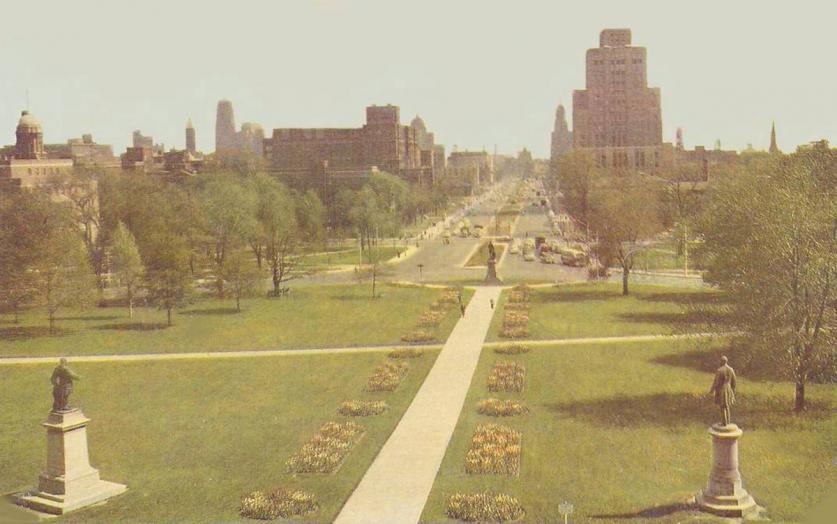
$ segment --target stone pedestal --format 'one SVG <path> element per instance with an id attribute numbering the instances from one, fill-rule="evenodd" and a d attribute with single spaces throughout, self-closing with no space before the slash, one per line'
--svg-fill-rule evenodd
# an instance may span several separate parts
<path id="1" fill-rule="evenodd" d="M 715 423 L 708 431 L 712 438 L 713 454 L 713 460 L 708 485 L 705 489 L 698 493 L 696 497 L 696 503 L 701 510 L 721 516 L 751 519 L 759 518 L 764 510 L 757 505 L 753 498 L 743 487 L 742 480 L 738 467 L 738 440 L 744 432 L 737 425 L 731 424 L 724 426 Z"/>
<path id="2" fill-rule="evenodd" d="M 489 284 L 497 285 L 502 284 L 502 282 L 497 275 L 496 270 L 496 259 L 489 259 L 487 263 L 487 274 L 484 283 Z"/>
<path id="3" fill-rule="evenodd" d="M 86 427 L 90 421 L 78 407 L 68 411 L 50 412 L 48 419 L 43 425 L 47 431 L 47 463 L 46 468 L 39 478 L 38 493 L 24 493 L 16 495 L 17 503 L 40 512 L 59 515 L 94 504 L 100 503 L 127 490 L 125 485 L 101 480 L 97 469 L 90 466 L 88 453 Z"/>

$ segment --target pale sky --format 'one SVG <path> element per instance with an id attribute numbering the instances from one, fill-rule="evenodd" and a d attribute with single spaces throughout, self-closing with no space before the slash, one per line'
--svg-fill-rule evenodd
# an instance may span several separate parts
<path id="1" fill-rule="evenodd" d="M 648 47 L 648 85 L 661 88 L 664 141 L 674 142 L 675 128 L 683 126 L 686 146 L 713 145 L 717 137 L 725 148 L 768 147 L 771 120 L 776 121 L 779 146 L 786 151 L 821 137 L 837 144 L 837 47 L 833 25 L 837 17 L 837 3 L 830 1 L 557 1 L 372 0 L 172 1 L 0 1 L 0 144 L 13 144 L 16 123 L 29 91 L 31 112 L 42 122 L 47 143 L 60 143 L 89 131 L 97 142 L 113 144 L 116 154 L 123 152 L 136 128 L 171 147 L 184 148 L 183 128 L 189 116 L 195 121 L 199 149 L 214 150 L 215 103 L 223 97 L 233 101 L 237 127 L 246 120 L 261 123 L 269 135 L 274 127 L 361 127 L 367 104 L 399 104 L 404 125 L 419 113 L 442 144 L 453 147 L 514 152 L 526 145 L 539 157 L 548 157 L 549 136 L 558 102 L 571 111 L 572 90 L 584 88 L 585 49 L 598 46 L 598 32 L 607 27 L 629 27 L 633 33 L 633 44 Z"/>

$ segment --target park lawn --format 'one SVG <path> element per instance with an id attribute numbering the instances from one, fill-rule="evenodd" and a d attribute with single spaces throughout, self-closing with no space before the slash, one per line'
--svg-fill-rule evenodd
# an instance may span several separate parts
<path id="1" fill-rule="evenodd" d="M 488 241 L 483 241 L 466 262 L 465 267 L 485 267 L 489 258 Z M 499 243 L 494 243 L 496 260 L 500 260 L 504 252 L 506 245 Z"/>
<path id="2" fill-rule="evenodd" d="M 103 479 L 126 483 L 129 491 L 103 505 L 68 515 L 58 522 L 216 522 L 241 521 L 238 512 L 240 497 L 253 491 L 280 487 L 299 488 L 313 493 L 321 508 L 304 520 L 330 523 L 344 503 L 399 420 L 439 353 L 429 349 L 422 357 L 410 360 L 410 370 L 395 392 L 364 393 L 367 377 L 387 359 L 386 352 L 357 354 L 271 357 L 215 360 L 78 363 L 70 365 L 82 376 L 70 401 L 79 403 L 92 421 L 88 429 L 91 464 L 99 469 Z M 34 488 L 46 459 L 45 430 L 40 426 L 50 408 L 49 365 L 0 366 L 0 461 L 0 494 Z M 335 474 L 289 474 L 285 463 L 325 422 L 349 420 L 360 423 L 367 431 Z M 345 400 L 386 400 L 390 408 L 380 416 L 348 418 L 337 414 L 338 407 Z M 6 506 L 0 516 L 15 510 Z"/>
<path id="3" fill-rule="evenodd" d="M 641 270 L 676 270 L 683 271 L 685 260 L 682 255 L 678 256 L 675 248 L 673 244 L 663 244 L 663 245 L 640 251 L 634 256 L 634 269 Z M 695 242 L 689 242 L 689 271 L 701 268 L 699 259 L 695 257 L 699 243 Z"/>
<path id="4" fill-rule="evenodd" d="M 44 311 L 26 311 L 19 324 L 12 324 L 10 316 L 3 316 L 0 325 L 0 357 L 146 353 L 198 352 L 355 346 L 360 345 L 401 344 L 400 337 L 411 329 L 431 303 L 442 295 L 441 289 L 380 285 L 381 298 L 370 299 L 370 285 L 336 285 L 332 286 L 301 286 L 293 288 L 288 297 L 275 299 L 260 298 L 242 301 L 242 313 L 236 313 L 234 300 L 201 299 L 176 313 L 172 327 L 166 327 L 165 312 L 152 308 L 136 308 L 133 321 L 128 319 L 126 309 L 117 307 L 97 308 L 84 311 L 59 311 L 58 334 L 50 336 Z M 435 334 L 439 340 L 446 340 L 453 323 L 444 323 Z M 452 310 L 449 317 L 457 318 Z"/>
<path id="5" fill-rule="evenodd" d="M 319 268 L 325 268 L 333 266 L 358 265 L 358 253 L 357 249 L 353 249 L 347 250 L 343 249 L 332 253 L 319 253 L 303 257 L 302 261 L 306 267 Z M 400 253 L 404 253 L 407 249 L 405 246 L 380 246 L 379 249 L 382 260 L 388 260 L 395 257 Z M 365 252 L 363 255 L 363 263 L 368 263 Z"/>
<path id="6" fill-rule="evenodd" d="M 517 496 L 526 511 L 525 522 L 561 522 L 557 504 L 567 500 L 575 505 L 572 521 L 615 521 L 682 522 L 691 516 L 679 506 L 706 485 L 711 462 L 711 441 L 706 429 L 719 415 L 707 393 L 717 366 L 720 346 L 708 347 L 687 341 L 538 347 L 520 356 L 496 355 L 491 349 L 484 350 L 457 426 L 422 517 L 429 522 L 445 521 L 445 500 L 450 494 L 493 491 Z M 775 521 L 799 521 L 827 498 L 837 484 L 837 472 L 832 463 L 837 427 L 837 390 L 834 385 L 808 385 L 809 412 L 799 416 L 792 413 L 793 389 L 792 383 L 748 379 L 747 373 L 739 373 L 738 402 L 733 410 L 733 419 L 745 432 L 740 442 L 740 466 L 745 486 Z M 464 474 L 464 458 L 476 424 L 490 422 L 508 425 L 522 432 L 522 466 L 518 477 Z M 527 367 L 523 393 L 488 393 L 485 377 L 497 360 L 515 360 Z M 491 397 L 518 399 L 527 403 L 532 412 L 524 416 L 497 418 L 476 414 L 476 402 Z"/>
<path id="7" fill-rule="evenodd" d="M 621 283 L 585 283 L 533 288 L 530 301 L 529 339 L 537 340 L 665 334 L 700 331 L 702 327 L 698 314 L 690 310 L 690 306 L 720 298 L 717 292 L 706 288 L 689 288 L 631 284 L 629 296 L 621 296 Z M 488 337 L 489 340 L 506 340 L 499 337 L 508 291 L 504 291 L 499 301 L 498 313 L 494 315 Z"/>

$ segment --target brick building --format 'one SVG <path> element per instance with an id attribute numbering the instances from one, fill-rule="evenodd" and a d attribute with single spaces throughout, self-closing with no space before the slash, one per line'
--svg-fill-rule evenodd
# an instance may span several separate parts
<path id="1" fill-rule="evenodd" d="M 588 49 L 586 57 L 586 89 L 573 91 L 573 147 L 591 151 L 600 165 L 608 169 L 634 169 L 654 171 L 663 166 L 661 109 L 659 88 L 652 88 L 647 85 L 647 59 L 645 47 L 631 46 L 631 33 L 629 29 L 604 29 L 600 35 L 599 48 Z"/>
<path id="2" fill-rule="evenodd" d="M 43 130 L 40 123 L 27 111 L 22 111 L 16 130 L 16 142 L 14 146 L 3 148 L 3 152 L 0 158 L 0 189 L 37 187 L 47 182 L 50 176 L 73 173 L 73 162 L 65 148 L 61 147 L 62 155 L 49 154 L 43 143 Z"/>

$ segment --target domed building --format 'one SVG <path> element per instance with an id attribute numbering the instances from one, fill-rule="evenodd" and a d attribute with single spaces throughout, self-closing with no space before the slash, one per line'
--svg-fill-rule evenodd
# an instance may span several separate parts
<path id="1" fill-rule="evenodd" d="M 3 155 L 0 159 L 0 190 L 11 188 L 31 188 L 45 184 L 51 176 L 71 173 L 73 169 L 73 160 L 69 158 L 49 158 L 45 151 L 43 140 L 43 128 L 36 118 L 27 111 L 22 111 L 16 130 L 16 141 L 15 145 L 3 149 Z"/>

